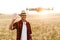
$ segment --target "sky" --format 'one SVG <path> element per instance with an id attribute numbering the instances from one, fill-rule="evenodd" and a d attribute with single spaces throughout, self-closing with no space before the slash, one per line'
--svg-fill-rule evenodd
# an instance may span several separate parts
<path id="1" fill-rule="evenodd" d="M 60 0 L 0 0 L 0 13 L 8 14 L 19 13 L 22 11 L 20 10 L 25 10 L 26 8 L 30 8 L 41 7 L 45 8 L 52 7 L 54 8 L 54 10 L 50 12 L 53 13 L 59 13 L 60 11 Z"/>

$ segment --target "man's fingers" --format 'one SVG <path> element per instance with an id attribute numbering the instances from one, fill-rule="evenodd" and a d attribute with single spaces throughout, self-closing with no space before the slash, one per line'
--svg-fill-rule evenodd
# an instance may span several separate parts
<path id="1" fill-rule="evenodd" d="M 17 18 L 17 14 L 15 12 L 12 16 L 12 19 L 16 20 L 15 19 Z"/>

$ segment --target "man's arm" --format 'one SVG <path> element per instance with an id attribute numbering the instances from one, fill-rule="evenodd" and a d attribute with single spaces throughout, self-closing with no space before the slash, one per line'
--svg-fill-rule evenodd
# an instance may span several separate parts
<path id="1" fill-rule="evenodd" d="M 29 34 L 30 36 L 30 40 L 32 40 L 32 32 L 30 23 L 28 21 L 29 26 L 29 30 L 30 30 Z"/>
<path id="2" fill-rule="evenodd" d="M 17 26 L 12 26 L 16 23 L 14 23 L 17 17 L 16 15 L 18 14 L 14 13 L 12 16 L 12 21 L 9 26 L 9 30 L 10 28 L 11 30 L 15 28 Z"/>
<path id="3" fill-rule="evenodd" d="M 30 30 L 29 34 L 32 35 L 32 32 L 30 23 L 28 21 L 29 28 L 29 32 Z"/>
<path id="4" fill-rule="evenodd" d="M 12 30 L 14 30 L 12 29 L 16 26 L 13 26 L 15 20 L 14 18 L 9 26 L 9 29 Z"/>

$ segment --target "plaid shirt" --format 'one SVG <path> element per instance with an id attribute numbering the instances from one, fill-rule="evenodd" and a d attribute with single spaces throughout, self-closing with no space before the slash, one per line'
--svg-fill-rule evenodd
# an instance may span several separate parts
<path id="1" fill-rule="evenodd" d="M 13 30 L 16 29 L 17 29 L 17 39 L 15 40 L 21 40 L 21 36 L 23 23 L 22 20 L 19 21 L 13 24 L 14 28 L 13 26 Z M 27 31 L 27 40 L 32 40 L 30 33 L 31 34 L 32 34 L 31 27 L 29 23 L 29 22 L 26 21 Z"/>

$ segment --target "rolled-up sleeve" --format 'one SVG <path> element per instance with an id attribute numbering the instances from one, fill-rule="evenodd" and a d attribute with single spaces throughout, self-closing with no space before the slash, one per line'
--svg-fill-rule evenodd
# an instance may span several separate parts
<path id="1" fill-rule="evenodd" d="M 17 29 L 17 22 L 13 24 L 13 30 L 16 29 Z"/>

